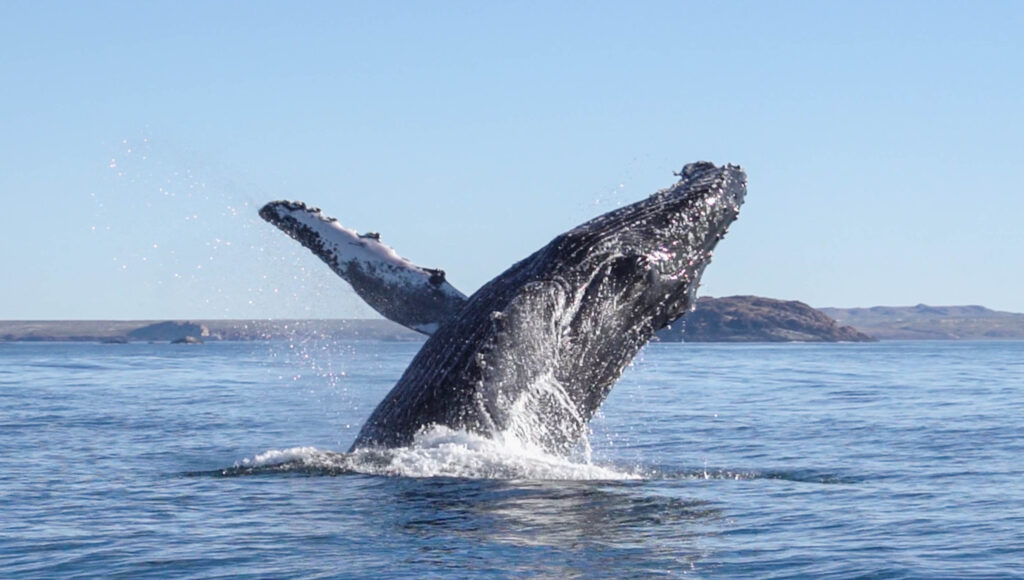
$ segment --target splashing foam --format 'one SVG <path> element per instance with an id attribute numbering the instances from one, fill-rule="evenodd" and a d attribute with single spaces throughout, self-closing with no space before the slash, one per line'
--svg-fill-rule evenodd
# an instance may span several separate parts
<path id="1" fill-rule="evenodd" d="M 350 453 L 324 451 L 313 447 L 298 447 L 282 450 L 270 450 L 238 462 L 230 469 L 222 471 L 226 475 L 258 474 L 280 472 L 328 474 L 359 474 L 410 477 L 451 477 L 475 479 L 590 480 L 613 480 L 640 479 L 640 475 L 586 463 L 576 463 L 569 459 L 551 455 L 508 434 L 493 439 L 464 431 L 457 431 L 441 426 L 435 426 L 421 432 L 410 446 L 383 450 L 365 449 Z"/>

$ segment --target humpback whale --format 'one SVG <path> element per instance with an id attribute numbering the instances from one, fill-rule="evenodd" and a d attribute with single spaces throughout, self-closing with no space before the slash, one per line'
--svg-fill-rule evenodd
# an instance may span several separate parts
<path id="1" fill-rule="evenodd" d="M 660 330 L 692 309 L 700 279 L 715 246 L 737 216 L 746 192 L 746 175 L 739 166 L 698 162 L 685 165 L 676 183 L 640 201 L 601 215 L 560 235 L 467 297 L 448 283 L 442 270 L 418 267 L 382 243 L 378 234 L 359 234 L 301 202 L 271 201 L 260 210 L 260 216 L 303 244 L 353 286 L 356 292 L 382 316 L 430 336 L 397 383 L 369 417 L 350 450 L 408 445 L 419 431 L 434 425 L 495 436 L 507 435 L 557 454 L 569 453 L 585 432 L 586 426 L 636 353 Z"/>

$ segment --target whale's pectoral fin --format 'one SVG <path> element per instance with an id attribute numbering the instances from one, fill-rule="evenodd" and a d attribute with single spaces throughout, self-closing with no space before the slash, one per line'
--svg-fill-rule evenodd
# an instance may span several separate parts
<path id="1" fill-rule="evenodd" d="M 299 242 L 328 265 L 333 271 L 348 282 L 362 299 L 384 317 L 418 332 L 429 335 L 455 316 L 465 303 L 466 296 L 448 283 L 442 270 L 420 267 L 401 257 L 391 248 L 381 243 L 379 233 L 360 234 L 339 224 L 336 219 L 324 216 L 318 208 L 308 207 L 301 202 L 275 201 L 267 204 L 258 212 L 260 216 Z"/>

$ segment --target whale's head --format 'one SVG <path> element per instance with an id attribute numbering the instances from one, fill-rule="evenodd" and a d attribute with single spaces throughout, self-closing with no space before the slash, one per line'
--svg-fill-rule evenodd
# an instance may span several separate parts
<path id="1" fill-rule="evenodd" d="M 546 249 L 567 257 L 557 275 L 584 289 L 583 302 L 591 308 L 609 309 L 608 315 L 620 319 L 633 318 L 639 331 L 653 333 L 687 312 L 692 306 L 701 275 L 711 258 L 713 249 L 724 236 L 729 226 L 738 216 L 746 191 L 746 175 L 738 165 L 717 166 L 709 162 L 697 162 L 686 165 L 678 174 L 679 181 L 641 201 L 600 216 L 560 236 Z"/>
<path id="2" fill-rule="evenodd" d="M 511 430 L 547 448 L 562 451 L 577 438 L 627 364 L 655 333 L 692 309 L 700 279 L 714 249 L 738 214 L 745 195 L 746 176 L 739 166 L 698 162 L 683 167 L 677 183 L 640 201 L 595 218 L 563 234 L 531 256 L 521 261 L 472 296 L 463 314 L 490 315 L 489 337 L 476 354 L 485 415 L 493 420 L 493 430 Z M 508 411 L 526 407 L 535 411 L 527 413 Z"/>

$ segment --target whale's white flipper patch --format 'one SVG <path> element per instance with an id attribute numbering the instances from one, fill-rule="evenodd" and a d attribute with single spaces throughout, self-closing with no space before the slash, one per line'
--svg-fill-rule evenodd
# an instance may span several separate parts
<path id="1" fill-rule="evenodd" d="M 421 267 L 400 256 L 390 247 L 381 243 L 379 233 L 360 234 L 339 224 L 337 220 L 323 215 L 318 208 L 308 207 L 301 202 L 275 201 L 267 204 L 259 211 L 260 216 L 301 243 L 327 264 L 337 274 L 350 283 L 359 296 L 384 317 L 423 334 L 431 335 L 445 322 L 452 318 L 465 302 L 466 296 L 446 281 L 444 271 Z"/>

